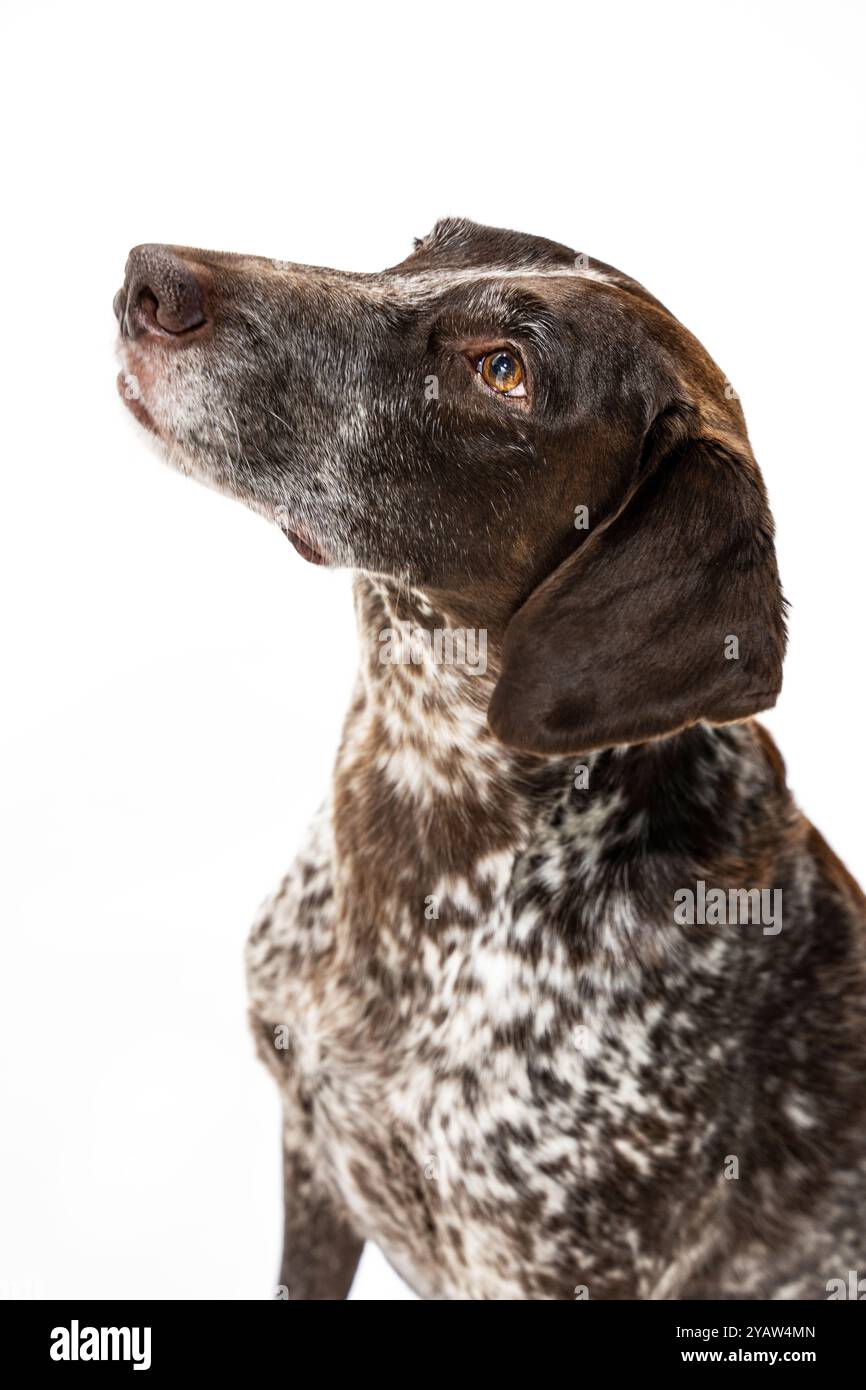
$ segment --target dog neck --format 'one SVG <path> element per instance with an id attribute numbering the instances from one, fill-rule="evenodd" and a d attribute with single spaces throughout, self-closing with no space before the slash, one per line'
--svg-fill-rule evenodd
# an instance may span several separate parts
<path id="1" fill-rule="evenodd" d="M 557 842 L 579 848 L 588 914 L 627 878 L 632 898 L 669 902 L 673 887 L 699 877 L 759 883 L 766 825 L 782 827 L 789 817 L 783 765 L 767 734 L 752 722 L 715 728 L 701 724 L 661 740 L 566 758 L 530 756 L 502 746 L 487 725 L 486 710 L 498 673 L 497 645 L 465 630 L 459 635 L 426 595 L 365 575 L 356 581 L 356 603 L 362 643 L 361 673 L 335 771 L 335 827 L 340 884 L 348 915 L 358 923 L 387 923 L 410 904 L 402 933 L 436 931 L 445 901 L 454 920 L 473 926 L 511 884 L 515 863 L 542 837 L 549 857 Z"/>

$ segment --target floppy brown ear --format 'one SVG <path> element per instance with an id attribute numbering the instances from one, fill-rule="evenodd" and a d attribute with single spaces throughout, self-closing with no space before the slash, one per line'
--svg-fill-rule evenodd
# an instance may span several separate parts
<path id="1" fill-rule="evenodd" d="M 529 597 L 510 622 L 504 637 L 502 671 L 488 710 L 489 723 L 503 743 L 532 753 L 569 754 L 666 735 L 703 719 L 716 724 L 738 720 L 773 705 L 780 689 L 785 642 L 784 606 L 775 559 L 772 522 L 761 477 L 746 445 L 688 434 L 687 415 L 669 413 L 649 443 L 639 476 L 620 510 L 593 533 Z"/>

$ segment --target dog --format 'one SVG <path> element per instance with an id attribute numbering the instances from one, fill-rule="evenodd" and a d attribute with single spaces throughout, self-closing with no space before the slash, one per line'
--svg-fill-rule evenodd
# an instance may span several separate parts
<path id="1" fill-rule="evenodd" d="M 120 324 L 121 395 L 172 462 L 277 523 L 307 562 L 352 567 L 363 658 L 329 793 L 294 867 L 259 913 L 248 943 L 252 1028 L 282 1095 L 285 1223 L 280 1289 L 292 1299 L 343 1299 L 368 1238 L 421 1297 L 437 1299 L 802 1299 L 836 1297 L 866 1274 L 866 901 L 852 877 L 793 803 L 779 751 L 755 718 L 780 692 L 786 627 L 769 507 L 735 391 L 698 341 L 638 282 L 557 242 L 448 218 L 383 274 L 355 274 L 262 258 L 148 244 L 132 250 L 115 307 Z"/>

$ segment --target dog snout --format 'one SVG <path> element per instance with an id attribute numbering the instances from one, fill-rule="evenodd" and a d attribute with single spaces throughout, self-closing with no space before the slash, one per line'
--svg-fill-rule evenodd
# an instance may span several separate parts
<path id="1" fill-rule="evenodd" d="M 179 254 L 169 247 L 156 244 L 143 244 L 131 250 L 127 263 L 124 286 L 115 297 L 114 308 L 123 336 L 136 338 L 149 334 L 180 339 L 206 324 L 204 289 L 194 271 Z"/>

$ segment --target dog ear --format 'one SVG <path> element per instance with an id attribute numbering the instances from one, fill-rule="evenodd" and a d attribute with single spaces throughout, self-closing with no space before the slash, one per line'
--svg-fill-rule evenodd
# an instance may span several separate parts
<path id="1" fill-rule="evenodd" d="M 505 633 L 501 673 L 487 713 L 492 730 L 505 744 L 530 753 L 570 754 L 667 735 L 702 720 L 721 724 L 741 719 L 773 705 L 780 690 L 785 641 L 784 606 L 775 559 L 773 525 L 761 477 L 746 444 L 693 434 L 692 411 L 674 407 L 660 416 L 647 435 L 638 472 L 623 504 L 536 588 L 513 617 Z"/>

